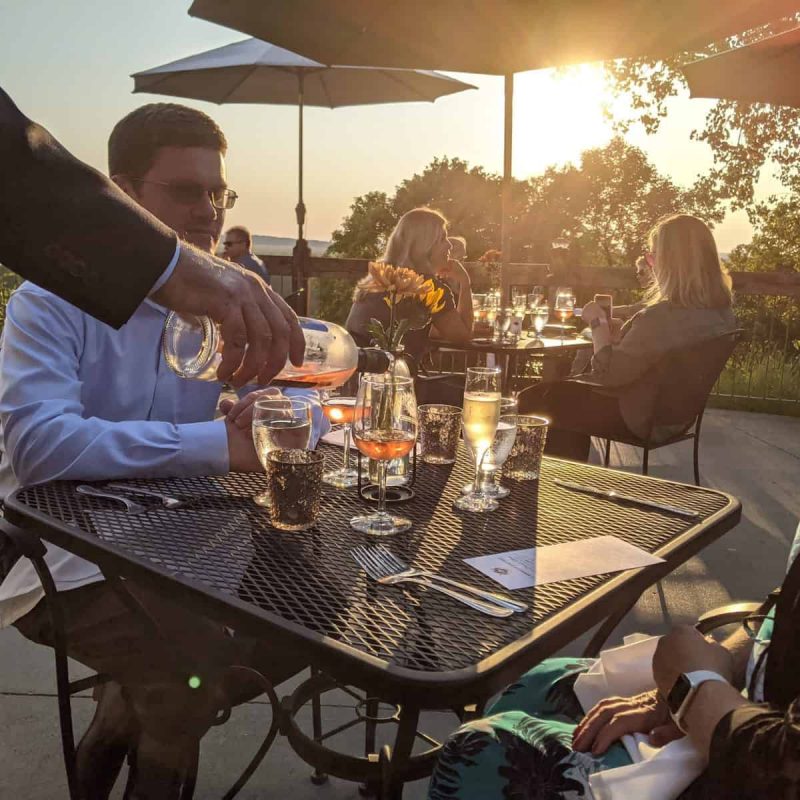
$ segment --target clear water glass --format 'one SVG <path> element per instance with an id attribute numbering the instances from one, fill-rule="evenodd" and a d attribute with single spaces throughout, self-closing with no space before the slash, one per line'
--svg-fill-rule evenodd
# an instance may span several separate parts
<path id="1" fill-rule="evenodd" d="M 275 397 L 256 399 L 253 410 L 252 433 L 256 453 L 266 472 L 268 461 L 268 453 L 274 450 L 307 450 L 311 439 L 313 415 L 310 402 L 299 398 Z M 253 498 L 258 505 L 269 508 L 271 501 L 271 496 L 268 489 Z"/>

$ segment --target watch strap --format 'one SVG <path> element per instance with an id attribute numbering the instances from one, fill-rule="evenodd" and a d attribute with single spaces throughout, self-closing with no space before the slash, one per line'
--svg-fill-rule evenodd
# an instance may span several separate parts
<path id="1" fill-rule="evenodd" d="M 680 708 L 675 711 L 672 715 L 674 721 L 681 731 L 686 732 L 684 723 L 684 719 L 700 687 L 707 682 L 720 682 L 730 684 L 728 680 L 718 673 L 710 670 L 697 670 L 683 674 L 691 686 L 687 695 L 681 704 Z"/>

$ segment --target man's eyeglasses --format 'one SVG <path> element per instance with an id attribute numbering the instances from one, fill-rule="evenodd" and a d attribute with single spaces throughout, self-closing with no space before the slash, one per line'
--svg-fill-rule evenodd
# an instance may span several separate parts
<path id="1" fill-rule="evenodd" d="M 155 181 L 138 178 L 129 178 L 140 183 L 148 183 L 165 187 L 170 197 L 174 202 L 187 206 L 196 205 L 208 196 L 213 206 L 221 211 L 233 208 L 238 197 L 236 192 L 227 188 L 208 189 L 198 184 L 190 182 L 169 182 Z"/>
<path id="2" fill-rule="evenodd" d="M 232 247 L 232 246 L 241 244 L 245 244 L 244 240 L 238 240 L 234 241 L 230 240 L 227 240 L 223 242 L 223 246 L 226 248 Z"/>

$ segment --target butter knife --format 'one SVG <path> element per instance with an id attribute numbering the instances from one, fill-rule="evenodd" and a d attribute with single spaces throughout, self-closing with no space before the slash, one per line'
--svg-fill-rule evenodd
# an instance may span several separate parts
<path id="1" fill-rule="evenodd" d="M 663 511 L 690 519 L 698 519 L 701 515 L 697 512 L 667 504 L 619 493 L 613 490 L 606 490 L 566 481 L 555 479 L 554 483 L 559 486 L 570 490 L 599 497 L 613 501 L 632 504 Z"/>

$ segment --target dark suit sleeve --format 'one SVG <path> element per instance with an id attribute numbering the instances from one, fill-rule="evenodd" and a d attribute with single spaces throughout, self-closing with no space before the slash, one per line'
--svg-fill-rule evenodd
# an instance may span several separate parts
<path id="1" fill-rule="evenodd" d="M 118 328 L 128 319 L 172 260 L 176 245 L 176 234 L 137 205 L 103 175 L 72 156 L 47 131 L 24 116 L 0 88 L 0 263 L 108 324 Z"/>

